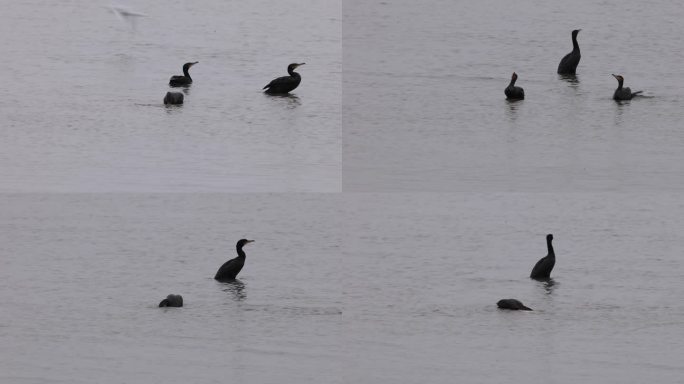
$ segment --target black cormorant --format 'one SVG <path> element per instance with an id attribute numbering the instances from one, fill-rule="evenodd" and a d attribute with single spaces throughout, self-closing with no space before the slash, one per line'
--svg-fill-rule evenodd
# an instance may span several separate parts
<path id="1" fill-rule="evenodd" d="M 553 235 L 549 233 L 546 237 L 548 252 L 547 256 L 539 260 L 535 265 L 531 273 L 530 278 L 537 279 L 550 279 L 550 274 L 555 264 L 555 255 L 554 250 L 552 245 Z"/>
<path id="2" fill-rule="evenodd" d="M 576 30 L 573 30 L 572 33 L 573 51 L 569 53 L 563 57 L 559 64 L 557 72 L 559 74 L 576 74 L 576 69 L 579 63 L 581 56 L 579 46 L 577 40 L 577 34 L 582 30 L 580 29 Z"/>
<path id="3" fill-rule="evenodd" d="M 503 299 L 497 302 L 497 304 L 498 308 L 502 309 L 517 310 L 526 310 L 531 311 L 532 309 L 524 305 L 523 303 L 516 299 Z"/>
<path id="4" fill-rule="evenodd" d="M 524 90 L 520 87 L 514 85 L 516 81 L 518 76 L 514 71 L 509 86 L 505 88 L 505 94 L 508 100 L 519 100 L 524 99 Z"/>
<path id="5" fill-rule="evenodd" d="M 179 295 L 169 294 L 166 299 L 165 299 L 160 302 L 159 307 L 182 307 L 183 305 L 183 299 L 181 295 Z"/>
<path id="6" fill-rule="evenodd" d="M 293 63 L 289 65 L 287 70 L 290 76 L 285 76 L 277 78 L 273 80 L 263 88 L 265 91 L 265 93 L 274 95 L 279 94 L 286 94 L 291 91 L 298 87 L 301 81 L 301 75 L 293 71 L 298 67 L 306 63 Z"/>
<path id="7" fill-rule="evenodd" d="M 244 265 L 246 256 L 243 250 L 242 251 L 243 246 L 249 243 L 254 242 L 254 240 L 241 239 L 237 242 L 236 246 L 238 257 L 237 257 L 226 262 L 220 267 L 215 276 L 216 280 L 224 282 L 234 280 L 239 272 L 240 272 Z"/>
<path id="8" fill-rule="evenodd" d="M 164 98 L 164 103 L 165 105 L 170 104 L 183 104 L 184 100 L 184 96 L 183 93 L 175 92 L 167 92 L 166 96 Z"/>
<path id="9" fill-rule="evenodd" d="M 618 82 L 618 88 L 614 91 L 613 99 L 617 101 L 627 100 L 631 100 L 635 96 L 643 92 L 644 91 L 639 91 L 632 93 L 629 87 L 623 87 L 624 78 L 620 75 L 611 74 L 616 78 Z"/>
<path id="10" fill-rule="evenodd" d="M 173 87 L 184 86 L 188 85 L 192 83 L 192 79 L 189 73 L 189 68 L 198 63 L 199 62 L 188 62 L 183 65 L 183 71 L 184 75 L 175 75 L 170 78 L 169 85 Z"/>

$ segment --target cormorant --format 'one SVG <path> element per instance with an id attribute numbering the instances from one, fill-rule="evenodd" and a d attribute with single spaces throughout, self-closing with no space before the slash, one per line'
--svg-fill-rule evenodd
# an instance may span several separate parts
<path id="1" fill-rule="evenodd" d="M 524 99 L 524 90 L 520 87 L 514 86 L 518 76 L 514 71 L 509 86 L 505 88 L 505 94 L 508 100 L 520 100 Z"/>
<path id="2" fill-rule="evenodd" d="M 524 305 L 523 303 L 516 299 L 503 299 L 497 302 L 497 304 L 498 308 L 502 309 L 517 310 L 526 310 L 531 311 L 532 309 Z"/>
<path id="3" fill-rule="evenodd" d="M 293 71 L 298 67 L 306 63 L 293 63 L 289 65 L 287 70 L 290 76 L 285 76 L 277 78 L 273 80 L 263 88 L 267 94 L 275 95 L 278 94 L 286 94 L 291 91 L 298 87 L 301 81 L 301 77 L 299 73 Z"/>
<path id="4" fill-rule="evenodd" d="M 181 295 L 179 295 L 169 294 L 166 299 L 165 299 L 160 302 L 159 307 L 182 307 L 183 305 L 183 299 Z"/>
<path id="5" fill-rule="evenodd" d="M 165 105 L 170 104 L 183 104 L 184 100 L 184 96 L 183 93 L 175 92 L 167 92 L 166 96 L 164 98 L 164 103 Z"/>
<path id="6" fill-rule="evenodd" d="M 555 264 L 555 255 L 554 250 L 552 245 L 553 235 L 549 233 L 546 237 L 548 252 L 547 256 L 539 260 L 535 265 L 531 273 L 530 278 L 537 279 L 550 279 L 550 274 Z"/>
<path id="7" fill-rule="evenodd" d="M 616 78 L 618 82 L 618 88 L 614 91 L 613 99 L 617 101 L 626 100 L 631 100 L 635 96 L 643 92 L 644 91 L 639 91 L 632 93 L 629 87 L 623 87 L 624 78 L 620 75 L 611 74 Z"/>
<path id="8" fill-rule="evenodd" d="M 569 53 L 563 57 L 559 64 L 557 72 L 559 74 L 570 74 L 574 75 L 576 73 L 576 69 L 581 57 L 579 46 L 577 40 L 577 34 L 582 30 L 580 29 L 576 30 L 573 30 L 572 33 L 573 51 Z"/>
<path id="9" fill-rule="evenodd" d="M 169 81 L 169 85 L 173 87 L 184 86 L 188 85 L 192 83 L 192 78 L 190 77 L 189 70 L 192 66 L 199 62 L 188 62 L 183 65 L 183 70 L 184 76 L 178 75 L 172 76 Z"/>
<path id="10" fill-rule="evenodd" d="M 254 240 L 241 239 L 237 242 L 236 246 L 238 257 L 237 257 L 226 262 L 220 267 L 215 276 L 215 279 L 222 282 L 234 280 L 239 272 L 240 272 L 244 265 L 246 256 L 243 250 L 242 251 L 243 246 L 249 243 L 254 242 Z"/>

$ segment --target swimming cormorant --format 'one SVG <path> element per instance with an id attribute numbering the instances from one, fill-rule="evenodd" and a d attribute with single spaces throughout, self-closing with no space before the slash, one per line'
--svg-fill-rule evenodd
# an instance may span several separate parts
<path id="1" fill-rule="evenodd" d="M 572 33 L 573 51 L 569 53 L 563 57 L 559 64 L 557 72 L 559 74 L 576 74 L 576 69 L 580 60 L 581 56 L 580 51 L 577 40 L 577 34 L 582 30 L 580 29 L 576 30 L 573 30 Z"/>
<path id="2" fill-rule="evenodd" d="M 298 87 L 301 81 L 301 75 L 293 71 L 298 67 L 306 63 L 293 63 L 288 66 L 288 70 L 289 76 L 285 76 L 277 78 L 273 80 L 263 88 L 267 94 L 275 95 L 278 94 L 286 94 L 291 91 Z"/>
<path id="3" fill-rule="evenodd" d="M 550 279 L 550 274 L 555 264 L 555 255 L 554 250 L 552 245 L 553 235 L 549 233 L 546 237 L 548 252 L 547 256 L 539 260 L 535 265 L 531 273 L 530 278 L 537 279 Z"/>
<path id="4" fill-rule="evenodd" d="M 192 78 L 190 77 L 189 70 L 192 66 L 199 62 L 188 62 L 183 65 L 183 71 L 184 75 L 175 75 L 170 78 L 169 85 L 173 87 L 184 86 L 188 85 L 192 83 Z"/>
<path id="5" fill-rule="evenodd" d="M 523 303 L 516 299 L 503 299 L 497 302 L 497 304 L 498 308 L 502 309 L 517 310 L 526 310 L 531 311 L 532 309 L 524 305 Z"/>
<path id="6" fill-rule="evenodd" d="M 524 99 L 524 90 L 520 87 L 514 86 L 518 76 L 514 71 L 509 86 L 505 88 L 505 94 L 508 100 L 520 100 Z"/>
<path id="7" fill-rule="evenodd" d="M 626 100 L 631 100 L 635 96 L 643 92 L 644 91 L 639 91 L 632 93 L 629 87 L 623 87 L 624 78 L 620 75 L 611 74 L 616 78 L 618 82 L 618 88 L 614 91 L 613 99 L 617 101 Z"/>
<path id="8" fill-rule="evenodd" d="M 166 299 L 165 299 L 160 302 L 159 307 L 182 307 L 183 305 L 183 299 L 181 295 L 179 295 L 169 294 Z"/>
<path id="9" fill-rule="evenodd" d="M 230 260 L 225 263 L 220 267 L 215 276 L 215 279 L 222 282 L 234 280 L 239 272 L 240 272 L 244 265 L 246 256 L 243 250 L 242 251 L 243 246 L 249 243 L 254 242 L 254 240 L 241 239 L 237 242 L 236 246 L 238 257 Z"/>
<path id="10" fill-rule="evenodd" d="M 164 98 L 164 103 L 165 105 L 170 104 L 183 104 L 184 100 L 184 96 L 183 93 L 175 92 L 167 92 L 166 96 Z"/>

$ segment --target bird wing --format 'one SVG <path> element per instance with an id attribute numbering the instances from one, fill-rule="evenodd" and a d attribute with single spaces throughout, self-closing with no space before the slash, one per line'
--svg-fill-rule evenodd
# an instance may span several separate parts
<path id="1" fill-rule="evenodd" d="M 273 80 L 263 88 L 261 89 L 266 89 L 275 86 L 285 84 L 292 82 L 293 77 L 289 76 L 282 76 L 284 77 L 280 77 Z"/>
<path id="2" fill-rule="evenodd" d="M 548 263 L 552 262 L 551 261 L 548 255 L 545 257 L 541 258 L 535 265 L 532 270 L 531 275 L 536 275 L 548 268 Z"/>

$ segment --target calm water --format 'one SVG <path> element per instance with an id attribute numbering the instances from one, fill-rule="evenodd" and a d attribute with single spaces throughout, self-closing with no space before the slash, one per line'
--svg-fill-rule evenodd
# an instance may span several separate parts
<path id="1" fill-rule="evenodd" d="M 487 0 L 481 1 L 416 1 L 368 2 L 353 0 L 343 2 L 344 19 L 343 38 L 344 64 L 343 107 L 344 123 L 343 176 L 345 190 L 376 191 L 550 191 L 565 190 L 590 191 L 683 188 L 684 132 L 681 128 L 684 51 L 680 43 L 684 30 L 684 10 L 677 1 L 654 1 L 647 8 L 639 1 L 576 1 L 562 6 L 556 2 Z M 570 31 L 581 27 L 578 39 L 582 54 L 576 83 L 559 79 L 556 71 L 559 60 L 572 49 Z M 626 86 L 652 96 L 617 105 L 611 98 L 617 83 L 610 73 L 623 74 Z M 503 93 L 514 70 L 519 74 L 518 84 L 525 89 L 526 101 L 508 103 Z"/>
<path id="2" fill-rule="evenodd" d="M 533 383 L 622 382 L 676 382 L 684 373 L 680 357 L 684 353 L 681 249 L 684 242 L 684 199 L 675 194 L 516 194 L 468 195 L 449 194 L 161 195 L 53 195 L 6 195 L 1 204 L 0 235 L 2 308 L 0 315 L 0 381 L 24 383 L 63 382 L 225 382 L 225 378 L 252 383 L 304 382 L 321 383 L 508 382 L 514 377 Z M 242 236 L 257 239 L 247 249 L 247 264 L 237 284 L 219 284 L 211 278 L 220 264 L 234 254 L 234 242 Z M 528 279 L 532 265 L 546 253 L 544 234 L 554 232 L 557 260 L 553 286 Z M 536 310 L 528 313 L 497 311 L 495 301 L 514 296 Z M 171 291 L 185 296 L 185 308 L 159 309 L 157 303 Z"/>
<path id="3" fill-rule="evenodd" d="M 186 383 L 191 382 L 214 383 L 236 382 L 253 383 L 298 382 L 339 382 L 343 347 L 339 344 L 343 304 L 339 289 L 340 242 L 337 206 L 315 196 L 259 197 L 244 195 L 127 195 L 123 194 L 35 195 L 5 195 L 1 201 L 0 235 L 2 310 L 0 314 L 0 382 L 15 383 Z M 248 260 L 237 284 L 222 284 L 213 280 L 214 273 L 225 260 L 235 257 L 235 242 L 244 236 L 257 241 L 246 250 Z M 158 309 L 158 302 L 172 292 L 184 295 L 184 308 Z M 319 214 L 304 215 L 308 211 Z"/>
<path id="4" fill-rule="evenodd" d="M 0 100 L 0 340 L 0 383 L 388 383 L 571 383 L 677 382 L 684 376 L 684 314 L 681 251 L 684 246 L 684 197 L 682 112 L 684 9 L 675 1 L 574 2 L 572 8 L 541 2 L 451 2 L 273 1 L 131 4 L 131 10 L 146 14 L 134 22 L 118 19 L 103 2 L 3 2 L 0 17 L 3 96 Z M 289 97 L 267 97 L 259 90 L 292 62 L 305 62 L 302 85 Z M 198 61 L 183 107 L 163 107 L 168 80 L 186 61 Z M 234 285 L 214 282 L 215 269 L 235 254 L 235 241 L 244 237 L 257 240 L 246 248 L 248 263 Z M 575 82 L 555 75 L 559 59 L 571 50 L 570 30 L 582 27 L 579 40 L 583 56 Z M 529 280 L 530 268 L 546 253 L 544 235 L 554 233 L 557 260 L 551 284 Z M 648 97 L 617 104 L 610 99 L 617 83 L 610 73 L 621 73 L 632 90 L 643 89 Z M 502 93 L 515 70 L 528 99 L 509 104 Z M 494 304 L 501 298 L 518 298 L 535 310 L 523 313 L 499 311 Z M 184 295 L 185 308 L 159 309 L 157 304 L 170 292 Z"/>
<path id="5" fill-rule="evenodd" d="M 0 105 L 3 121 L 0 131 L 0 191 L 19 192 L 215 191 L 226 192 L 339 191 L 340 185 L 341 14 L 339 1 L 304 1 L 295 2 L 267 1 L 234 2 L 214 1 L 199 4 L 183 1 L 130 3 L 133 11 L 146 14 L 133 25 L 118 19 L 107 7 L 111 3 L 87 1 L 51 2 L 37 1 L 3 2 L 0 18 L 3 96 Z M 300 70 L 304 81 L 291 97 L 267 97 L 259 90 L 273 78 L 284 75 L 290 62 L 307 62 Z M 166 108 L 161 101 L 168 90 L 168 77 L 182 73 L 183 62 L 200 61 L 191 71 L 194 83 L 187 91 L 183 107 Z"/>

